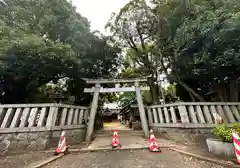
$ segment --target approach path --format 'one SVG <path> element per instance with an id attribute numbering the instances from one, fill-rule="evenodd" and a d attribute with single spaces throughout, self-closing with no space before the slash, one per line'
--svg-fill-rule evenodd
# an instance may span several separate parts
<path id="1" fill-rule="evenodd" d="M 120 144 L 122 145 L 122 148 L 126 149 L 138 149 L 147 148 L 147 140 L 148 139 L 144 138 L 144 134 L 142 130 L 138 131 L 134 130 L 132 130 L 128 128 L 122 124 L 118 122 L 113 122 L 109 123 L 104 123 L 104 129 L 102 130 L 97 131 L 94 136 L 94 140 L 89 145 L 87 148 L 90 149 L 94 149 L 101 148 L 110 149 L 111 147 L 113 132 L 115 128 L 118 132 Z M 170 144 L 169 141 L 167 141 L 163 139 L 158 139 L 157 141 L 160 145 L 161 146 L 168 146 L 173 145 L 175 144 Z"/>
<path id="2" fill-rule="evenodd" d="M 112 151 L 100 150 L 94 152 L 70 154 L 45 166 L 44 168 L 66 168 L 64 167 L 73 168 L 194 168 L 228 168 L 225 167 L 198 160 L 188 156 L 180 154 L 176 152 L 163 148 L 161 153 L 152 153 L 146 150 L 147 146 L 147 139 L 142 135 L 144 135 L 142 131 L 134 131 L 126 127 L 118 122 L 114 122 L 110 123 L 104 123 L 104 129 L 96 132 L 94 140 L 88 145 L 87 149 L 111 149 L 111 144 L 113 132 L 114 128 L 118 131 L 119 139 L 122 147 L 129 150 Z M 163 139 L 158 139 L 158 143 L 161 146 L 167 146 L 174 145 Z M 140 148 L 145 148 L 145 150 L 140 150 Z"/>
<path id="3" fill-rule="evenodd" d="M 222 166 L 216 165 L 202 161 L 197 160 L 191 157 L 187 156 L 165 149 L 162 153 L 151 153 L 146 150 L 122 151 L 114 151 L 106 152 L 102 151 L 86 153 L 76 154 L 71 154 L 64 157 L 56 161 L 51 163 L 43 168 L 97 168 L 228 168 Z"/>

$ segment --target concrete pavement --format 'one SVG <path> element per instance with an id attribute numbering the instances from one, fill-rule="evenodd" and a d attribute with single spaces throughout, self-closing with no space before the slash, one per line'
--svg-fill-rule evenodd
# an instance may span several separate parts
<path id="1" fill-rule="evenodd" d="M 71 146 L 70 147 L 71 154 L 65 156 L 45 166 L 45 168 L 79 168 L 83 167 L 86 168 L 90 167 L 95 168 L 109 168 L 107 167 L 116 168 L 133 168 L 137 167 L 152 168 L 160 167 L 163 168 L 167 167 L 172 168 L 223 168 L 227 167 L 215 165 L 210 163 L 194 159 L 192 156 L 183 155 L 177 152 L 171 151 L 165 148 L 162 153 L 151 153 L 146 150 L 138 150 L 147 147 L 147 139 L 143 137 L 143 131 L 134 131 L 127 128 L 123 125 L 118 123 L 112 123 L 107 125 L 106 125 L 104 130 L 98 131 L 95 135 L 95 139 L 89 145 L 88 143 L 78 144 Z M 0 167 L 12 167 L 21 168 L 31 164 L 32 165 L 38 165 L 38 163 L 47 163 L 48 158 L 51 160 L 53 156 L 52 155 L 55 149 L 53 150 L 46 151 L 46 153 L 42 155 L 36 152 L 37 153 L 30 154 L 25 157 L 23 155 L 17 157 L 5 158 L 0 158 Z M 112 137 L 114 127 L 118 131 L 120 143 L 123 145 L 120 151 L 112 150 L 111 147 Z M 158 144 L 160 144 L 160 147 L 170 147 L 175 146 L 180 149 L 183 148 L 183 151 L 185 151 L 185 147 L 160 137 L 158 139 Z M 203 156 L 210 158 L 212 157 L 203 152 Z M 223 165 L 229 165 L 225 164 L 219 163 Z M 89 152 L 94 151 L 96 152 Z"/>
<path id="2" fill-rule="evenodd" d="M 144 136 L 143 131 L 138 131 L 132 130 L 130 129 L 118 122 L 113 122 L 111 123 L 105 123 L 104 125 L 104 129 L 97 132 L 93 141 L 89 145 L 86 149 L 111 149 L 112 138 L 114 129 L 116 129 L 118 133 L 119 137 L 120 144 L 121 144 L 123 149 L 143 149 L 147 148 L 147 138 L 144 138 Z M 157 139 L 157 143 L 162 147 L 171 147 L 175 145 L 169 141 L 162 139 Z"/>
<path id="3" fill-rule="evenodd" d="M 119 134 L 119 138 L 120 144 L 121 144 L 123 149 L 144 149 L 148 147 L 147 144 L 147 139 L 141 136 L 132 134 Z M 105 136 L 97 136 L 94 140 L 87 148 L 88 149 L 96 149 L 100 148 L 111 149 L 112 135 L 107 135 Z M 173 147 L 174 145 L 174 144 L 162 139 L 158 139 L 157 142 L 161 147 Z"/>
<path id="4" fill-rule="evenodd" d="M 166 149 L 159 153 L 151 153 L 146 150 L 122 151 L 115 151 L 105 152 L 101 151 L 88 153 L 72 154 L 66 156 L 47 165 L 42 168 L 101 168 L 229 168 L 209 163 L 204 161 L 200 161 L 188 156 L 182 155 L 176 152 L 170 151 Z"/>
<path id="5" fill-rule="evenodd" d="M 213 164 L 203 161 L 197 160 L 190 156 L 183 155 L 177 152 L 171 151 L 166 148 L 162 149 L 162 153 L 152 153 L 147 150 L 139 150 L 147 147 L 147 139 L 143 135 L 143 131 L 134 131 L 127 128 L 123 125 L 119 123 L 113 123 L 109 124 L 106 124 L 104 130 L 99 131 L 95 134 L 95 138 L 86 148 L 80 149 L 88 151 L 92 150 L 96 152 L 80 153 L 73 153 L 51 163 L 42 168 L 66 168 L 64 167 L 73 168 L 228 168 Z M 120 151 L 104 150 L 105 149 L 111 149 L 111 145 L 113 132 L 114 128 L 118 130 L 119 140 L 122 146 L 122 149 L 129 149 L 127 150 L 118 150 Z M 162 139 L 158 139 L 158 144 L 162 147 L 172 146 L 176 145 L 169 141 Z M 101 150 L 94 150 L 99 149 Z"/>

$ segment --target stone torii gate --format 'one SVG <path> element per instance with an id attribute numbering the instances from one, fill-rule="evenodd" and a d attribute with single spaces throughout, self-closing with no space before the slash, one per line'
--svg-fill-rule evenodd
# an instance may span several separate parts
<path id="1" fill-rule="evenodd" d="M 85 80 L 87 84 L 95 84 L 95 87 L 91 88 L 85 88 L 84 91 L 86 93 L 94 93 L 93 98 L 93 100 L 91 106 L 89 119 L 86 137 L 86 141 L 90 141 L 91 140 L 94 127 L 95 118 L 97 110 L 98 105 L 99 93 L 121 92 L 136 92 L 136 96 L 140 115 L 142 126 L 144 133 L 144 134 L 147 138 L 149 135 L 149 130 L 144 107 L 140 90 L 149 90 L 149 87 L 140 87 L 140 85 L 139 84 L 143 82 L 147 82 L 147 78 L 138 78 L 136 79 L 121 79 L 117 80 L 101 79 L 83 79 Z M 105 84 L 108 83 L 118 84 L 123 83 L 131 83 L 135 85 L 131 87 L 127 87 L 107 88 L 103 88 L 102 89 L 101 84 Z"/>

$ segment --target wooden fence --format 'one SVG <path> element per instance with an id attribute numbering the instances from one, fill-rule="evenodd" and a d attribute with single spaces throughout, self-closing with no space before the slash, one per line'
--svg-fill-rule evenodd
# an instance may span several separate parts
<path id="1" fill-rule="evenodd" d="M 214 127 L 217 122 L 219 115 L 224 123 L 230 123 L 240 122 L 240 103 L 236 103 L 214 102 L 184 102 L 182 103 L 178 103 L 162 105 L 155 105 L 147 107 L 147 116 L 150 126 L 169 127 L 182 127 L 187 128 Z"/>
<path id="2" fill-rule="evenodd" d="M 59 129 L 83 127 L 87 124 L 88 116 L 89 109 L 85 107 L 68 105 L 62 104 L 10 104 L 6 105 L 0 105 L 0 133 L 16 132 L 37 131 L 41 131 Z"/>

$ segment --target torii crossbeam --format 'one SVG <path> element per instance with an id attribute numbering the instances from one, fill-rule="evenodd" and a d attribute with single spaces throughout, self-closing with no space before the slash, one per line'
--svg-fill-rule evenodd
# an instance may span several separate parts
<path id="1" fill-rule="evenodd" d="M 123 79 L 93 79 L 83 78 L 83 80 L 85 80 L 87 84 L 94 84 L 98 83 L 102 84 L 111 83 L 132 83 L 139 82 L 137 83 L 147 82 L 147 77 L 143 78 L 139 78 Z"/>

